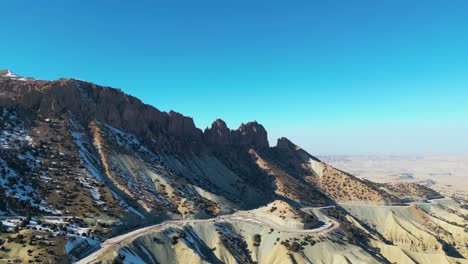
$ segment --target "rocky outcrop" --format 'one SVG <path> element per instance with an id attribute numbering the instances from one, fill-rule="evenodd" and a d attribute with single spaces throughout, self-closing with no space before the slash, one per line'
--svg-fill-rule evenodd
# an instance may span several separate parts
<path id="1" fill-rule="evenodd" d="M 282 137 L 277 140 L 277 144 L 276 147 L 281 150 L 287 151 L 288 150 L 296 150 L 297 148 L 297 146 L 288 139 L 284 137 Z"/>
<path id="2" fill-rule="evenodd" d="M 294 157 L 299 161 L 303 162 L 307 162 L 312 159 L 313 160 L 320 162 L 320 160 L 315 157 L 311 155 L 301 148 L 295 144 L 287 138 L 283 137 L 282 137 L 277 140 L 277 145 L 273 148 L 276 153 L 277 151 L 277 155 L 282 155 L 287 154 L 287 157 Z"/>
<path id="3" fill-rule="evenodd" d="M 267 133 L 264 127 L 255 121 L 243 124 L 236 130 L 230 130 L 224 121 L 219 119 L 214 122 L 211 127 L 206 129 L 204 133 L 196 127 L 192 118 L 173 111 L 167 113 L 145 104 L 136 98 L 125 94 L 120 90 L 108 87 L 99 86 L 91 83 L 73 79 L 60 79 L 56 81 L 44 81 L 34 80 L 22 81 L 9 78 L 0 79 L 0 105 L 6 106 L 13 105 L 38 113 L 51 114 L 60 114 L 71 113 L 77 121 L 86 126 L 88 122 L 95 120 L 134 134 L 143 139 L 160 142 L 164 141 L 169 142 L 173 145 L 183 145 L 188 142 L 199 147 L 203 145 L 220 146 L 225 146 L 229 145 L 251 147 L 261 149 L 269 147 Z"/>
<path id="4" fill-rule="evenodd" d="M 0 77 L 8 77 L 14 75 L 9 69 L 4 69 L 0 70 Z"/>
<path id="5" fill-rule="evenodd" d="M 220 119 L 217 119 L 216 121 L 212 123 L 211 128 L 206 128 L 204 132 L 204 138 L 206 143 L 212 145 L 227 145 L 231 144 L 231 130 L 229 129 L 224 121 Z"/>
<path id="6" fill-rule="evenodd" d="M 184 116 L 181 114 L 170 110 L 169 115 L 169 121 L 168 132 L 173 135 L 180 137 L 183 137 L 191 139 L 201 139 L 202 135 L 202 131 L 196 128 L 192 118 Z"/>
<path id="7" fill-rule="evenodd" d="M 143 138 L 158 138 L 161 134 L 185 140 L 200 140 L 202 136 L 202 131 L 195 127 L 193 119 L 172 111 L 167 113 L 145 104 L 136 98 L 125 94 L 120 90 L 96 85 L 86 82 L 70 79 L 62 79 L 55 81 L 31 81 L 27 82 L 9 79 L 0 80 L 0 105 L 13 105 L 40 113 L 57 114 L 72 113 L 76 119 L 84 124 L 92 120 L 96 120 L 124 130 Z"/>
<path id="8" fill-rule="evenodd" d="M 229 145 L 238 146 L 252 147 L 260 149 L 267 148 L 269 147 L 267 132 L 263 126 L 255 121 L 246 123 L 241 125 L 237 130 L 231 130 L 227 127 L 225 122 L 221 119 L 217 119 L 211 126 L 211 128 L 207 128 L 204 133 L 205 142 L 210 145 L 221 146 Z"/>
<path id="9" fill-rule="evenodd" d="M 241 124 L 238 130 L 234 131 L 233 139 L 233 143 L 244 146 L 250 146 L 258 148 L 268 148 L 269 146 L 266 129 L 260 124 L 255 121 L 253 122 L 249 122 L 245 124 Z"/>

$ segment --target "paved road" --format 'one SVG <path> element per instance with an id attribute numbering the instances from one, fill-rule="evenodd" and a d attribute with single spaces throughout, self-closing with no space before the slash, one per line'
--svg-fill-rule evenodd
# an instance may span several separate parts
<path id="1" fill-rule="evenodd" d="M 87 257 L 75 262 L 77 264 L 84 264 L 96 262 L 99 256 L 100 256 L 108 250 L 112 248 L 117 248 L 122 245 L 131 241 L 143 235 L 154 232 L 161 231 L 172 225 L 181 225 L 197 223 L 208 223 L 230 221 L 241 221 L 259 224 L 269 227 L 281 232 L 290 233 L 310 234 L 311 233 L 327 233 L 339 227 L 339 223 L 334 221 L 327 222 L 321 227 L 313 229 L 296 229 L 283 227 L 266 219 L 253 216 L 247 216 L 239 214 L 220 216 L 216 218 L 206 219 L 184 220 L 171 220 L 155 225 L 143 228 L 109 239 L 102 243 L 100 249 Z"/>

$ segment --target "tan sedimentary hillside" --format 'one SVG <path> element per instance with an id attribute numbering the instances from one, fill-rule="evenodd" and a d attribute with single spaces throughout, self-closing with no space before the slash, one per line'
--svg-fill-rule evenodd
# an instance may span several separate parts
<path id="1" fill-rule="evenodd" d="M 447 195 L 468 202 L 468 181 L 465 180 L 468 173 L 468 155 L 441 155 L 395 156 L 381 155 L 359 156 L 354 155 L 350 156 L 339 155 L 337 156 L 323 156 L 321 159 L 339 169 L 378 183 L 399 182 L 412 182 L 421 184 L 429 187 L 444 195 Z"/>
<path id="2" fill-rule="evenodd" d="M 388 203 L 398 203 L 401 201 L 396 197 L 382 189 L 377 185 L 369 181 L 363 180 L 347 173 L 341 171 L 319 160 L 308 153 L 285 138 L 280 138 L 276 147 L 261 151 L 259 156 L 263 156 L 265 161 L 261 163 L 271 163 L 275 165 L 275 168 L 286 171 L 297 180 L 304 182 L 310 188 L 316 188 L 337 202 L 357 202 Z"/>
<path id="3" fill-rule="evenodd" d="M 269 175 L 274 180 L 275 194 L 290 200 L 291 201 L 301 204 L 317 206 L 324 206 L 333 202 L 321 192 L 313 185 L 299 178 L 293 176 L 286 171 L 281 169 L 277 166 L 267 160 L 263 159 L 255 150 L 252 149 L 248 151 L 256 161 L 257 165 Z"/>
<path id="4" fill-rule="evenodd" d="M 324 224 L 319 219 L 312 214 L 308 214 L 301 210 L 284 201 L 280 200 L 276 200 L 268 204 L 259 208 L 253 210 L 236 212 L 235 215 L 250 217 L 253 217 L 257 219 L 262 219 L 266 222 L 270 222 L 274 225 L 288 228 L 301 229 L 310 229 L 318 227 Z"/>
<path id="5" fill-rule="evenodd" d="M 401 198 L 406 198 L 412 200 L 425 199 L 423 200 L 432 199 L 443 198 L 443 196 L 437 192 L 426 186 L 421 185 L 413 182 L 394 182 L 390 183 L 382 184 L 382 187 L 386 189 L 390 193 Z"/>
<path id="6" fill-rule="evenodd" d="M 175 225 L 162 229 L 147 233 L 139 237 L 130 239 L 107 251 L 97 259 L 103 263 L 134 261 L 138 263 L 344 263 L 348 262 L 357 263 L 380 263 L 370 253 L 353 244 L 345 244 L 339 242 L 337 235 L 324 236 L 320 234 L 307 234 L 303 235 L 281 231 L 254 223 L 240 221 L 220 222 L 211 223 L 199 223 L 187 225 L 182 227 Z"/>
<path id="7" fill-rule="evenodd" d="M 341 224 L 338 228 L 311 233 L 297 226 L 291 233 L 280 228 L 292 227 L 282 220 L 283 216 L 291 217 L 298 216 L 297 212 L 289 205 L 281 201 L 276 201 L 264 207 L 235 215 L 245 218 L 220 219 L 188 224 L 171 224 L 148 231 L 134 237 L 129 237 L 119 240 L 117 247 L 109 247 L 95 259 L 105 263 L 137 259 L 146 263 L 184 263 L 188 261 L 195 263 L 262 263 L 430 263 L 466 263 L 466 244 L 468 232 L 462 232 L 460 224 L 449 221 L 461 221 L 466 224 L 466 219 L 451 218 L 450 211 L 460 206 L 452 200 L 449 199 L 432 203 L 407 206 L 382 206 L 353 204 L 341 207 L 311 208 L 323 219 L 334 219 Z M 260 222 L 265 215 L 272 217 L 270 221 Z"/>
<path id="8" fill-rule="evenodd" d="M 466 229 L 468 222 L 468 215 L 463 215 L 463 210 L 457 203 L 450 199 L 436 202 L 416 205 L 392 207 L 386 206 L 379 206 L 343 205 L 343 207 L 350 215 L 354 219 L 358 220 L 361 227 L 374 235 L 372 244 L 380 248 L 384 256 L 391 261 L 398 261 L 400 255 L 409 257 L 412 261 L 411 263 L 428 263 L 431 258 L 438 259 L 438 263 L 465 263 L 468 252 L 466 248 L 466 244 L 468 240 L 468 229 Z M 462 213 L 462 216 L 456 215 Z"/>

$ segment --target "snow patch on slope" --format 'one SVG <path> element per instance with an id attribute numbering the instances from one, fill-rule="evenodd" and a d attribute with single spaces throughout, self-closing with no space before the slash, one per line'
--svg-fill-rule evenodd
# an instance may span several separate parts
<path id="1" fill-rule="evenodd" d="M 33 78 L 24 77 L 14 73 L 11 70 L 7 69 L 3 69 L 5 70 L 0 70 L 0 78 L 9 78 L 22 81 L 33 80 Z"/>

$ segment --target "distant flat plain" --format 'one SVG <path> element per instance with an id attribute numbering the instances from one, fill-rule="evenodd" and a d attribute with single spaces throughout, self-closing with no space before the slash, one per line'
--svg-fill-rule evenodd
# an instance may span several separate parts
<path id="1" fill-rule="evenodd" d="M 359 177 L 382 183 L 386 182 L 407 181 L 422 183 L 432 188 L 445 194 L 468 197 L 468 156 L 363 156 L 341 155 L 331 155 L 329 156 L 320 156 L 319 158 L 337 168 Z"/>

